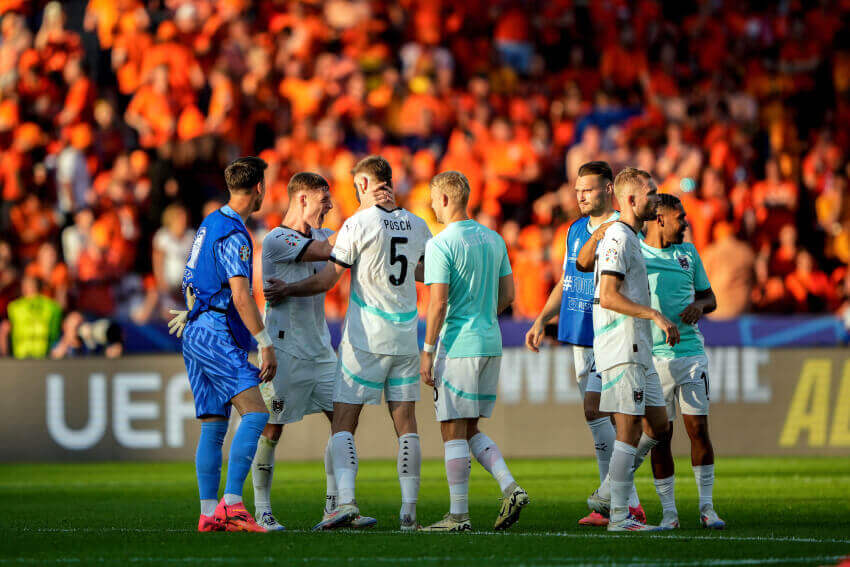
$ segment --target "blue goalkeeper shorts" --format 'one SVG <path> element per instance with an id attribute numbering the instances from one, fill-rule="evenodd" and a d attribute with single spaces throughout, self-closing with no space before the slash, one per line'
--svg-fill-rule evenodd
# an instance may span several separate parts
<path id="1" fill-rule="evenodd" d="M 241 392 L 259 384 L 259 370 L 248 361 L 248 352 L 238 347 L 227 330 L 210 329 L 197 320 L 186 326 L 183 336 L 183 355 L 194 400 L 196 417 L 219 416 L 229 417 L 231 410 L 231 399 Z"/>

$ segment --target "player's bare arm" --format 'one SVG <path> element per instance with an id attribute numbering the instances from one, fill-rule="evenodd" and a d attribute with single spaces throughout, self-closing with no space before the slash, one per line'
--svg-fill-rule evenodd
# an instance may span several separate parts
<path id="1" fill-rule="evenodd" d="M 251 293 L 248 278 L 241 276 L 234 276 L 229 279 L 233 303 L 246 327 L 252 335 L 256 335 L 265 329 L 260 313 Z M 270 381 L 276 375 L 277 362 L 273 346 L 269 345 L 261 349 L 260 355 L 262 362 L 259 377 L 264 382 Z"/>
<path id="2" fill-rule="evenodd" d="M 562 273 L 562 278 L 554 285 L 542 310 L 527 333 L 525 339 L 525 344 L 527 348 L 533 352 L 539 352 L 539 346 L 545 333 L 545 326 L 551 322 L 560 312 L 562 296 L 562 288 L 564 273 Z"/>
<path id="3" fill-rule="evenodd" d="M 576 260 L 576 266 L 579 271 L 586 272 L 590 272 L 594 270 L 596 249 L 598 244 L 603 238 L 607 229 L 618 221 L 613 221 L 601 225 L 596 229 L 588 240 L 580 250 Z"/>
<path id="4" fill-rule="evenodd" d="M 660 312 L 648 306 L 637 303 L 624 296 L 620 291 L 622 284 L 621 278 L 616 275 L 604 272 L 600 277 L 599 283 L 600 293 L 599 291 L 600 307 L 632 317 L 652 320 L 665 334 L 667 343 L 672 346 L 679 342 L 679 331 L 677 326 Z"/>
<path id="5" fill-rule="evenodd" d="M 426 329 L 424 343 L 431 345 L 436 345 L 441 330 L 445 320 L 448 304 L 449 285 L 444 283 L 434 283 L 429 286 L 430 291 L 429 302 L 426 318 Z M 434 383 L 432 372 L 434 359 L 434 352 L 423 351 L 420 356 L 420 372 L 423 382 L 427 385 L 433 387 Z"/>
<path id="6" fill-rule="evenodd" d="M 342 274 L 347 268 L 332 262 L 327 264 L 321 272 L 303 280 L 293 283 L 288 283 L 275 278 L 267 278 L 264 290 L 264 296 L 270 304 L 275 305 L 285 298 L 291 296 L 302 297 L 315 295 L 329 291 L 338 281 Z"/>
<path id="7" fill-rule="evenodd" d="M 515 298 L 515 286 L 512 274 L 508 274 L 499 278 L 499 285 L 497 309 L 497 314 L 500 314 L 512 304 Z"/>
<path id="8" fill-rule="evenodd" d="M 695 292 L 695 300 L 682 311 L 679 315 L 683 323 L 691 325 L 696 324 L 703 315 L 710 313 L 717 308 L 716 296 L 711 288 L 706 290 Z"/>

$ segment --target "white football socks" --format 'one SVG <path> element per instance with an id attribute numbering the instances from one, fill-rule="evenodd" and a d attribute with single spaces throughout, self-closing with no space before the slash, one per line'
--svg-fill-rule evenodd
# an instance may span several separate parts
<path id="1" fill-rule="evenodd" d="M 208 516 L 213 516 L 218 503 L 215 499 L 201 499 L 200 502 L 201 511 L 201 515 Z"/>
<path id="2" fill-rule="evenodd" d="M 264 436 L 260 436 L 252 466 L 252 478 L 254 490 L 255 508 L 257 514 L 271 511 L 270 495 L 274 471 L 274 455 L 276 446 L 279 441 L 274 441 Z"/>
<path id="3" fill-rule="evenodd" d="M 641 466 L 645 458 L 654 447 L 658 445 L 659 441 L 649 436 L 645 433 L 642 434 L 636 449 L 634 468 L 636 470 Z"/>
<path id="4" fill-rule="evenodd" d="M 699 508 L 701 512 L 706 506 L 713 508 L 713 495 L 714 473 L 714 464 L 711 465 L 693 466 L 693 469 L 699 496 Z"/>
<path id="5" fill-rule="evenodd" d="M 611 502 L 610 507 L 610 518 L 612 522 L 617 522 L 626 518 L 628 514 L 628 501 L 633 488 L 634 464 L 636 448 L 621 441 L 615 441 L 614 448 L 609 468 Z"/>
<path id="6" fill-rule="evenodd" d="M 355 501 L 355 483 L 358 467 L 358 460 L 352 432 L 343 431 L 333 435 L 332 442 L 333 469 L 338 490 L 338 504 L 348 504 Z"/>
<path id="7" fill-rule="evenodd" d="M 231 506 L 242 502 L 242 495 L 240 495 L 225 493 L 223 497 L 227 506 Z"/>
<path id="8" fill-rule="evenodd" d="M 654 479 L 655 488 L 662 505 L 662 511 L 666 517 L 669 513 L 678 517 L 678 514 L 675 502 L 674 486 L 675 482 L 675 476 L 673 475 L 662 479 Z"/>
<path id="9" fill-rule="evenodd" d="M 399 449 L 397 459 L 397 470 L 400 484 L 402 504 L 400 512 L 400 518 L 408 516 L 415 521 L 416 517 L 416 506 L 420 484 L 421 454 L 421 449 L 419 435 L 414 433 L 408 433 L 399 437 Z"/>
<path id="10" fill-rule="evenodd" d="M 329 437 L 324 456 L 324 461 L 326 476 L 326 491 L 325 512 L 328 513 L 333 511 L 337 506 L 338 491 L 334 472 L 332 446 L 332 437 Z"/>
<path id="11" fill-rule="evenodd" d="M 498 483 L 501 491 L 507 497 L 506 491 L 516 483 L 498 447 L 493 440 L 489 438 L 486 434 L 480 432 L 469 440 L 469 448 L 476 459 L 493 477 Z"/>
<path id="12" fill-rule="evenodd" d="M 610 418 L 606 416 L 592 421 L 587 422 L 593 437 L 597 460 L 600 482 L 603 482 L 608 473 L 610 459 L 613 451 L 613 446 L 616 439 L 616 432 Z"/>
<path id="13" fill-rule="evenodd" d="M 452 440 L 445 442 L 445 465 L 450 494 L 450 514 L 468 514 L 468 497 L 470 470 L 470 449 L 467 440 Z"/>

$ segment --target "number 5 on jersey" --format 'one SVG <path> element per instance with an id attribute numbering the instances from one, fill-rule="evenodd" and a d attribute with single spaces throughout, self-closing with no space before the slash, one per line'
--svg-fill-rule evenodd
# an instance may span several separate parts
<path id="1" fill-rule="evenodd" d="M 396 286 L 402 285 L 405 281 L 408 269 L 408 261 L 406 256 L 398 252 L 397 246 L 401 244 L 405 244 L 409 241 L 407 237 L 392 237 L 390 244 L 390 264 L 391 266 L 397 263 L 401 264 L 398 277 L 392 274 L 389 277 L 390 283 Z"/>

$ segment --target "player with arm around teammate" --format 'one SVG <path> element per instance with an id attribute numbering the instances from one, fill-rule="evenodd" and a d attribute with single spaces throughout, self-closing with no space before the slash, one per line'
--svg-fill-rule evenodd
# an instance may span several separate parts
<path id="1" fill-rule="evenodd" d="M 271 335 L 279 365 L 273 380 L 260 387 L 271 417 L 260 438 L 252 469 L 257 523 L 269 530 L 284 530 L 272 513 L 270 494 L 274 470 L 275 449 L 285 424 L 296 423 L 308 414 L 322 412 L 333 422 L 333 395 L 337 363 L 325 317 L 325 294 L 306 297 L 291 297 L 266 307 L 265 321 Z M 326 215 L 332 208 L 329 184 L 321 175 L 302 171 L 293 176 L 288 183 L 289 206 L 281 226 L 274 228 L 264 237 L 262 253 L 262 277 L 291 281 L 304 279 L 324 269 L 332 249 L 329 239 L 334 231 L 321 228 Z M 325 516 L 336 508 L 337 491 L 329 440 L 325 453 L 326 485 Z M 376 519 L 358 516 L 351 523 L 351 527 L 364 528 L 376 524 Z M 382 202 L 390 198 L 380 198 Z"/>
<path id="2" fill-rule="evenodd" d="M 562 280 L 553 288 L 543 309 L 526 335 L 526 347 L 536 353 L 545 334 L 545 325 L 558 316 L 558 340 L 571 346 L 576 378 L 583 401 L 585 418 L 592 435 L 597 459 L 600 484 L 606 478 L 616 435 L 610 415 L 599 411 L 601 378 L 596 369 L 593 353 L 593 326 L 592 311 L 594 296 L 594 274 L 580 271 L 576 264 L 578 253 L 582 247 L 595 233 L 600 226 L 617 220 L 619 216 L 613 205 L 613 172 L 606 161 L 594 161 L 583 164 L 578 171 L 575 187 L 580 211 L 584 216 L 572 223 L 567 231 Z M 594 510 L 579 520 L 579 525 L 606 526 L 609 519 Z M 631 513 L 644 522 L 645 516 L 636 491 L 631 495 L 629 505 Z"/>
<path id="3" fill-rule="evenodd" d="M 450 494 L 450 512 L 441 520 L 423 530 L 454 532 L 471 530 L 468 508 L 469 462 L 471 453 L 496 480 L 503 494 L 502 504 L 494 527 L 498 530 L 506 529 L 518 520 L 521 510 L 529 501 L 528 495 L 514 480 L 496 444 L 478 428 L 479 419 L 491 416 L 496 399 L 502 351 L 501 334 L 497 315 L 510 305 L 514 298 L 514 282 L 505 244 L 500 235 L 469 218 L 467 208 L 470 190 L 467 179 L 460 172 L 448 171 L 435 176 L 430 184 L 432 206 L 438 221 L 446 225 L 446 229 L 428 243 L 425 262 L 425 282 L 430 289 L 425 340 L 420 367 L 423 383 L 433 387 L 437 419 L 440 423 L 445 452 L 445 464 Z"/>
<path id="4" fill-rule="evenodd" d="M 328 529 L 347 526 L 360 514 L 355 497 L 355 482 L 358 466 L 357 454 L 353 436 L 363 404 L 379 404 L 385 395 L 399 442 L 397 466 L 402 496 L 399 525 L 403 531 L 415 531 L 421 460 L 421 451 L 415 416 L 415 403 L 419 397 L 419 359 L 415 281 L 422 278 L 422 259 L 431 233 L 422 219 L 399 207 L 376 204 L 373 189 L 377 187 L 392 189 L 392 170 L 388 162 L 379 156 L 370 156 L 357 163 L 352 171 L 360 208 L 340 229 L 328 265 L 316 275 L 296 283 L 272 280 L 267 287 L 267 298 L 274 302 L 283 297 L 307 296 L 325 292 L 333 286 L 346 269 L 351 269 L 350 298 L 338 354 L 338 366 L 334 397 L 331 449 L 339 506 L 313 529 Z"/>
<path id="5" fill-rule="evenodd" d="M 580 252 L 577 263 L 583 268 L 595 263 L 584 258 L 587 253 L 595 260 L 596 287 L 593 311 L 595 360 L 602 379 L 600 410 L 614 413 L 617 435 L 607 478 L 588 500 L 590 508 L 603 514 L 610 512 L 608 531 L 651 531 L 659 528 L 647 525 L 629 513 L 628 500 L 634 486 L 634 473 L 650 450 L 663 439 L 669 426 L 660 380 L 652 365 L 652 341 L 650 320 L 662 329 L 669 344 L 674 345 L 679 339 L 678 328 L 660 312 L 652 308 L 645 262 L 642 257 L 638 235 L 645 221 L 654 219 L 658 203 L 657 187 L 648 172 L 633 168 L 626 168 L 615 177 L 614 190 L 621 207 L 621 219 L 609 227 L 600 241 L 592 237 Z"/>
<path id="6" fill-rule="evenodd" d="M 196 457 L 197 476 L 201 503 L 198 531 L 241 531 L 264 532 L 242 504 L 242 489 L 253 459 L 259 437 L 269 417 L 258 387 L 259 381 L 269 381 L 275 375 L 277 362 L 271 340 L 264 326 L 251 292 L 252 276 L 252 241 L 245 225 L 246 219 L 260 208 L 265 194 L 264 161 L 253 156 L 232 161 L 224 171 L 230 198 L 227 205 L 209 215 L 198 230 L 184 271 L 183 286 L 187 298 L 194 297 L 183 334 L 183 354 L 201 428 Z M 227 429 L 231 406 L 235 406 L 242 418 L 232 440 L 224 496 L 216 506 L 221 470 L 222 446 Z M 259 370 L 247 361 L 253 334 L 264 357 Z"/>

